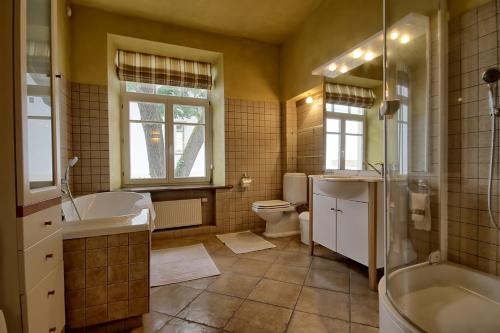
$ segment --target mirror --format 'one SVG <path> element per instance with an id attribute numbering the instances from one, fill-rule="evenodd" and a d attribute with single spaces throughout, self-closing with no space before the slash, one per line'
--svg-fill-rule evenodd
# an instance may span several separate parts
<path id="1" fill-rule="evenodd" d="M 36 189 L 54 185 L 53 146 L 53 125 L 52 92 L 51 47 L 51 4 L 50 0 L 27 0 L 26 58 L 26 75 L 25 79 L 27 95 L 26 105 L 29 172 L 29 189 Z"/>
<path id="2" fill-rule="evenodd" d="M 383 162 L 383 122 L 379 120 L 379 109 L 383 99 L 383 34 L 380 32 L 353 46 L 341 54 L 315 69 L 312 74 L 325 77 L 324 125 L 325 145 L 324 143 L 325 171 L 338 170 L 352 170 L 373 169 L 369 164 Z M 429 143 L 430 127 L 429 123 L 430 105 L 430 58 L 429 18 L 420 14 L 410 13 L 393 24 L 388 30 L 387 44 L 389 52 L 387 66 L 387 83 L 388 99 L 397 99 L 400 103 L 399 111 L 396 113 L 399 139 L 397 154 L 392 160 L 400 161 L 396 167 L 403 174 L 410 172 L 427 172 L 429 168 Z M 373 96 L 366 102 L 358 102 L 368 95 Z"/>

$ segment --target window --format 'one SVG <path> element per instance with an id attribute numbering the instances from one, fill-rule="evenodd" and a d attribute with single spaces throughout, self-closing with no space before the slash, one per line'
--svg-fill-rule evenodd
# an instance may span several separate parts
<path id="1" fill-rule="evenodd" d="M 162 184 L 188 182 L 208 182 L 210 178 L 209 170 L 211 159 L 211 142 L 210 138 L 208 90 L 177 87 L 131 82 L 122 82 L 122 94 L 124 122 L 123 127 L 123 148 L 124 184 Z"/>
<path id="2" fill-rule="evenodd" d="M 326 138 L 325 161 L 325 170 L 332 170 L 343 169 L 350 170 L 359 170 L 363 169 L 364 155 L 365 109 L 338 104 L 326 103 Z"/>

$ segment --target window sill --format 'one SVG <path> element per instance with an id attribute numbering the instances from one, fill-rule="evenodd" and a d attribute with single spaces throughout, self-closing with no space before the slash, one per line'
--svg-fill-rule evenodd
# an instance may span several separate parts
<path id="1" fill-rule="evenodd" d="M 138 192 L 153 192 L 172 191 L 195 190 L 209 190 L 226 189 L 230 189 L 234 187 L 231 185 L 223 185 L 201 184 L 188 184 L 184 185 L 171 185 L 151 186 L 131 187 L 127 187 L 119 189 L 119 191 Z"/>

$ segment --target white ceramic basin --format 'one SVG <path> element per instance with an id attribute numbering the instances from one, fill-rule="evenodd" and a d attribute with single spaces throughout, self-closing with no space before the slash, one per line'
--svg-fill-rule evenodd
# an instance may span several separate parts
<path id="1" fill-rule="evenodd" d="M 382 182 L 383 178 L 380 176 L 371 176 L 351 175 L 324 175 L 320 176 L 321 181 L 322 180 L 329 181 L 339 181 L 346 182 L 344 181 L 365 182 Z"/>

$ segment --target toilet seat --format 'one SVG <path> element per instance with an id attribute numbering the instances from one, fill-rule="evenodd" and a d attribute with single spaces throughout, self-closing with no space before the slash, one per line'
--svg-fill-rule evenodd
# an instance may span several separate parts
<path id="1" fill-rule="evenodd" d="M 252 204 L 252 208 L 261 209 L 281 209 L 288 208 L 293 205 L 290 203 L 285 201 L 279 200 L 270 200 L 266 201 L 259 201 L 255 202 Z"/>

